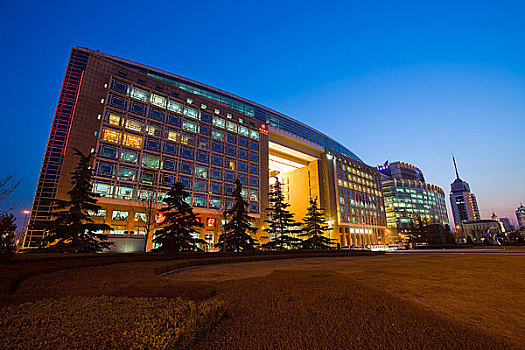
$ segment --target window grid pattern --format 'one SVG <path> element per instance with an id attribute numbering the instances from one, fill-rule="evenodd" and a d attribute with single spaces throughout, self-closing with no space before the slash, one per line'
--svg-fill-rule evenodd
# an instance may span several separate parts
<path id="1" fill-rule="evenodd" d="M 338 192 L 338 211 L 341 222 L 363 225 L 371 225 L 384 226 L 384 209 L 382 197 L 380 176 L 378 171 L 359 162 L 346 158 L 339 157 L 328 161 L 335 161 L 336 165 Z"/>
<path id="2" fill-rule="evenodd" d="M 250 104 L 231 97 L 226 96 L 217 91 L 190 83 L 179 78 L 161 73 L 157 71 L 153 71 L 143 66 L 138 66 L 127 61 L 123 61 L 113 58 L 114 61 L 127 66 L 135 70 L 139 70 L 156 79 L 166 82 L 197 95 L 199 95 L 225 105 L 248 116 L 253 117 L 259 120 L 282 130 L 288 131 L 304 138 L 328 149 L 361 162 L 361 159 L 345 147 L 327 136 L 293 119 L 266 108 Z"/>
<path id="3" fill-rule="evenodd" d="M 146 109 L 143 114 L 130 109 L 106 105 L 96 154 L 94 191 L 105 197 L 135 200 L 146 190 L 153 190 L 164 195 L 176 181 L 181 181 L 191 195 L 189 201 L 193 206 L 214 209 L 224 209 L 230 201 L 235 179 L 240 178 L 245 188 L 245 196 L 250 201 L 250 212 L 259 212 L 259 134 L 250 133 L 248 137 L 228 131 L 230 137 L 226 138 L 226 124 L 217 117 L 212 117 L 204 110 L 176 101 L 181 107 L 176 113 L 168 109 L 162 110 L 165 118 L 151 117 L 150 111 L 153 107 L 158 113 L 160 104 L 165 105 L 158 92 L 146 90 L 142 85 L 138 94 L 134 92 L 136 87 L 125 82 L 112 83 L 118 79 L 113 78 L 108 95 L 118 94 L 128 102 L 122 105 L 130 106 L 138 99 L 144 102 Z M 243 154 L 244 160 L 225 155 L 226 148 L 230 154 Z M 125 94 L 123 85 L 127 85 Z M 157 201 L 162 201 L 160 195 Z M 113 89 L 117 85 L 119 90 Z M 169 101 L 174 101 L 170 96 Z"/>

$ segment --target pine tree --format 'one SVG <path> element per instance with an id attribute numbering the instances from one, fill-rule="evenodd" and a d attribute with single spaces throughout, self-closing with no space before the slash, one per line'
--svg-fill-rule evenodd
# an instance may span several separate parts
<path id="1" fill-rule="evenodd" d="M 247 251 L 256 249 L 256 244 L 254 238 L 249 234 L 257 232 L 257 228 L 251 226 L 250 222 L 254 220 L 253 218 L 249 216 L 247 211 L 248 203 L 242 196 L 242 184 L 238 178 L 235 182 L 236 187 L 232 195 L 234 199 L 232 208 L 224 211 L 224 216 L 226 220 L 226 223 L 223 228 L 223 232 L 220 237 L 216 246 L 220 248 L 220 251 L 226 252 L 227 251 Z"/>
<path id="2" fill-rule="evenodd" d="M 16 217 L 12 214 L 1 214 L 0 217 L 0 262 L 4 262 L 10 260 L 14 255 L 16 251 L 15 232 L 17 227 L 15 223 Z"/>
<path id="3" fill-rule="evenodd" d="M 328 227 L 326 218 L 323 212 L 324 208 L 319 208 L 317 202 L 317 198 L 313 200 L 310 198 L 310 204 L 306 215 L 303 219 L 303 229 L 300 235 L 302 237 L 309 237 L 303 241 L 302 246 L 305 249 L 327 249 L 333 244 L 331 239 L 323 235 L 323 233 L 332 229 Z"/>
<path id="4" fill-rule="evenodd" d="M 268 219 L 264 221 L 268 224 L 268 228 L 264 230 L 267 233 L 272 237 L 271 241 L 263 245 L 264 248 L 269 249 L 280 249 L 278 250 L 289 249 L 298 246 L 302 241 L 298 238 L 291 236 L 300 232 L 299 223 L 295 222 L 293 213 L 286 209 L 291 206 L 284 201 L 284 196 L 282 192 L 281 184 L 276 177 L 275 183 L 270 186 L 269 199 L 269 208 L 266 209 L 268 213 Z"/>
<path id="5" fill-rule="evenodd" d="M 164 200 L 167 206 L 159 210 L 165 217 L 163 224 L 167 225 L 157 231 L 153 242 L 160 245 L 156 251 L 174 253 L 185 251 L 202 251 L 196 244 L 208 244 L 203 240 L 198 238 L 194 238 L 193 235 L 198 233 L 197 229 L 204 226 L 200 221 L 198 216 L 193 211 L 193 209 L 186 201 L 190 194 L 185 191 L 182 183 L 177 182 L 167 194 L 167 196 Z"/>
<path id="6" fill-rule="evenodd" d="M 97 203 L 97 198 L 101 195 L 92 192 L 92 180 L 93 172 L 91 168 L 91 154 L 86 156 L 78 150 L 74 149 L 75 154 L 80 158 L 78 163 L 71 175 L 73 188 L 67 192 L 69 200 L 53 200 L 54 209 L 51 220 L 41 224 L 47 233 L 40 243 L 41 246 L 44 250 L 54 252 L 79 252 L 88 253 L 99 252 L 113 244 L 110 242 L 106 242 L 108 236 L 102 233 L 95 233 L 98 231 L 111 230 L 111 226 L 104 224 L 95 224 L 88 213 L 90 211 L 97 212 L 101 208 Z"/>

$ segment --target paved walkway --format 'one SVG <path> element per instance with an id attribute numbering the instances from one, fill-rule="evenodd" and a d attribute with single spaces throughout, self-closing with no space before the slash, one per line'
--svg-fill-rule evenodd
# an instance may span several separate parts
<path id="1" fill-rule="evenodd" d="M 509 255 L 524 256 L 525 252 L 515 252 L 503 248 L 499 249 L 426 249 L 408 250 L 404 250 L 390 251 L 386 253 L 390 255 L 401 254 L 462 254 L 467 255 L 478 254 L 505 255 Z"/>

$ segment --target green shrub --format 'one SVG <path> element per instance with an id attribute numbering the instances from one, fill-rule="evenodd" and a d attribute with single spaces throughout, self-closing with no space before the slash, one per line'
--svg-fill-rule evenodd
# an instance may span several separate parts
<path id="1" fill-rule="evenodd" d="M 190 301 L 184 301 L 180 299 L 111 297 L 74 297 L 58 299 L 51 299 L 7 307 L 0 311 L 0 328 L 3 335 L 0 339 L 0 349 L 112 349 L 161 349 L 186 348 L 222 318 L 224 311 L 223 302 L 216 299 L 211 299 L 198 304 Z"/>

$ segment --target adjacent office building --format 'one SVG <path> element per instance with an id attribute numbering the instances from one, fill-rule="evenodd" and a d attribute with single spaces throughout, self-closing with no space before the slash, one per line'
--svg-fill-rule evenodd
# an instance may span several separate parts
<path id="1" fill-rule="evenodd" d="M 153 196 L 156 208 L 161 206 L 166 193 L 175 182 L 181 182 L 191 194 L 189 201 L 205 223 L 198 236 L 213 244 L 217 241 L 224 208 L 230 207 L 235 178 L 243 184 L 244 197 L 249 201 L 249 211 L 256 220 L 258 242 L 263 243 L 269 239 L 262 231 L 268 200 L 270 174 L 280 177 L 286 197 L 298 221 L 305 215 L 309 199 L 317 198 L 324 209 L 332 229 L 329 234 L 340 246 L 367 245 L 385 241 L 386 222 L 380 175 L 376 169 L 367 165 L 349 149 L 322 133 L 300 122 L 266 107 L 210 86 L 157 69 L 78 46 L 72 49 L 46 150 L 32 208 L 29 227 L 23 246 L 29 248 L 36 247 L 44 232 L 35 228 L 35 222 L 52 217 L 51 199 L 65 199 L 71 186 L 70 175 L 78 160 L 72 149 L 92 154 L 94 175 L 93 191 L 101 195 L 99 200 L 102 210 L 92 214 L 95 221 L 111 225 L 115 229 L 107 233 L 121 251 L 140 250 L 145 244 L 151 249 L 152 241 L 144 242 L 144 230 L 139 224 L 144 216 L 142 203 Z"/>
<path id="2" fill-rule="evenodd" d="M 501 218 L 500 217 L 499 221 L 503 226 L 504 232 L 510 232 L 514 231 L 514 228 L 509 219 L 505 217 Z"/>
<path id="3" fill-rule="evenodd" d="M 525 205 L 524 207 L 522 203 L 520 203 L 520 208 L 519 206 L 516 210 L 516 216 L 518 223 L 518 229 L 520 229 L 525 228 Z"/>
<path id="4" fill-rule="evenodd" d="M 445 192 L 439 187 L 425 182 L 423 174 L 421 170 L 415 166 L 404 162 L 398 162 L 390 163 L 388 162 L 376 168 L 382 173 L 382 188 L 385 206 L 387 225 L 389 233 L 388 243 L 395 244 L 404 241 L 405 235 L 409 230 L 412 222 L 416 219 L 420 218 L 428 224 L 448 225 L 449 222 L 445 202 Z"/>
<path id="5" fill-rule="evenodd" d="M 463 223 L 480 220 L 480 215 L 475 195 L 470 192 L 470 188 L 468 183 L 460 179 L 455 160 L 453 156 L 453 161 L 456 174 L 456 178 L 451 185 L 450 201 L 456 227 L 456 229 L 460 229 Z"/>
<path id="6" fill-rule="evenodd" d="M 495 235 L 502 233 L 502 230 L 500 222 L 496 220 L 477 220 L 475 221 L 466 222 L 462 224 L 462 235 L 466 242 L 469 242 L 469 240 L 473 243 L 477 244 L 486 243 L 492 243 L 493 237 Z"/>

